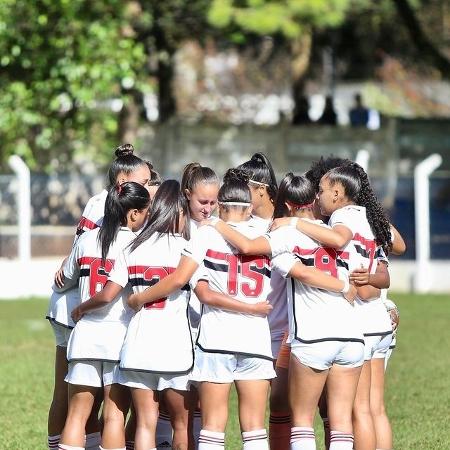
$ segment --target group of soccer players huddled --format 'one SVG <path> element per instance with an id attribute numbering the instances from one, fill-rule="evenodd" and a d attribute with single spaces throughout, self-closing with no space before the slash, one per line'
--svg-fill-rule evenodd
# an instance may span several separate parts
<path id="1" fill-rule="evenodd" d="M 350 160 L 320 157 L 305 174 L 287 173 L 278 184 L 271 163 L 264 154 L 258 153 L 236 168 L 229 169 L 221 181 L 213 169 L 190 162 L 181 175 L 181 183 L 173 179 L 163 180 L 150 162 L 135 155 L 132 144 L 117 147 L 105 190 L 89 199 L 79 223 L 71 252 L 56 273 L 47 316 L 56 338 L 54 394 L 48 417 L 48 449 L 153 450 L 167 448 L 182 450 L 215 450 L 238 447 L 224 444 L 228 414 L 238 414 L 244 450 L 316 450 L 314 418 L 318 409 L 323 420 L 326 447 L 331 450 L 392 450 L 392 432 L 384 406 L 384 373 L 394 345 L 399 310 L 387 297 L 389 254 L 402 254 L 406 247 L 400 234 L 388 220 L 362 167 Z M 239 411 L 229 411 L 230 389 L 234 383 Z M 268 432 L 265 425 L 267 407 L 270 411 Z"/>

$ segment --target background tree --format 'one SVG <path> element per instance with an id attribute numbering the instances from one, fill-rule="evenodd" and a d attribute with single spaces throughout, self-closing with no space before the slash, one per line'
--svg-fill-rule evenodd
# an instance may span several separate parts
<path id="1" fill-rule="evenodd" d="M 117 113 L 112 110 L 112 100 L 121 97 L 121 86 L 140 83 L 141 68 L 145 61 L 144 48 L 133 39 L 133 30 L 128 27 L 124 1 L 118 0 L 42 0 L 34 2 L 23 0 L 0 0 L 0 161 L 4 163 L 8 155 L 14 153 L 22 155 L 35 170 L 50 169 L 56 165 L 65 166 L 77 153 L 109 149 L 106 157 L 111 158 L 111 147 L 115 147 L 117 128 Z"/>
<path id="2" fill-rule="evenodd" d="M 291 70 L 292 94 L 295 106 L 294 107 L 293 120 L 295 124 L 296 109 L 304 109 L 300 105 L 304 92 L 304 80 L 310 64 L 314 34 L 320 30 L 333 28 L 342 24 L 351 5 L 355 6 L 359 1 L 351 2 L 347 0 L 317 0 L 313 1 L 293 0 L 276 1 L 272 0 L 248 0 L 244 2 L 229 0 L 213 0 L 209 15 L 209 20 L 214 26 L 227 32 L 231 39 L 242 42 L 254 35 L 269 35 L 282 40 L 289 50 L 291 57 Z"/>

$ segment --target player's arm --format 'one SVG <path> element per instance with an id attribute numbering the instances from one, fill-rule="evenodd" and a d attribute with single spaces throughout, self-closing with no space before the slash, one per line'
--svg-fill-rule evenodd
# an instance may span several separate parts
<path id="1" fill-rule="evenodd" d="M 253 239 L 248 238 L 222 220 L 218 219 L 219 220 L 210 220 L 204 223 L 214 227 L 221 234 L 223 238 L 239 251 L 239 253 L 247 255 L 271 255 L 271 249 L 267 240 L 263 236 Z"/>
<path id="2" fill-rule="evenodd" d="M 268 301 L 259 302 L 255 304 L 249 304 L 230 297 L 222 293 L 210 289 L 208 282 L 204 280 L 199 280 L 194 290 L 195 293 L 201 302 L 210 306 L 216 307 L 224 310 L 255 315 L 266 316 L 273 308 Z"/>
<path id="3" fill-rule="evenodd" d="M 329 275 L 313 267 L 309 267 L 298 261 L 292 267 L 288 274 L 289 276 L 298 280 L 310 286 L 338 293 L 342 293 L 348 301 L 353 302 L 356 296 L 356 288 L 347 281 L 342 280 Z"/>
<path id="4" fill-rule="evenodd" d="M 390 223 L 390 227 L 392 235 L 392 247 L 391 252 L 395 255 L 403 255 L 406 251 L 406 244 L 403 238 L 397 229 L 391 224 Z"/>
<path id="5" fill-rule="evenodd" d="M 116 283 L 108 280 L 102 290 L 86 301 L 82 303 L 73 310 L 71 314 L 73 320 L 76 322 L 81 319 L 82 316 L 89 312 L 100 308 L 112 302 L 119 294 L 123 288 L 122 286 Z"/>
<path id="6" fill-rule="evenodd" d="M 159 299 L 167 297 L 172 293 L 186 285 L 198 267 L 198 263 L 190 257 L 183 255 L 176 270 L 152 286 L 139 293 L 133 293 L 128 299 L 128 305 L 133 309 L 138 310 L 146 303 L 152 303 Z"/>
<path id="7" fill-rule="evenodd" d="M 313 239 L 321 243 L 325 247 L 336 249 L 340 249 L 346 246 L 353 236 L 352 231 L 347 226 L 339 224 L 330 229 L 308 221 L 300 219 L 294 220 L 297 218 L 278 218 L 280 219 L 275 219 L 271 227 L 272 231 L 281 226 L 288 225 L 292 225 L 295 223 L 296 228 Z"/>

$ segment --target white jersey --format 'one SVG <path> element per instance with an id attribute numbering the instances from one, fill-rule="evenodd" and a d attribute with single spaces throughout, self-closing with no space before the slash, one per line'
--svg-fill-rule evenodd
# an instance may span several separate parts
<path id="1" fill-rule="evenodd" d="M 237 254 L 235 249 L 223 239 L 221 235 L 212 227 L 200 227 L 195 237 L 188 244 L 183 254 L 190 257 L 201 266 L 200 270 L 207 278 L 210 289 L 220 292 L 241 301 L 248 303 L 256 303 L 267 299 L 267 295 L 270 289 L 270 263 L 268 258 L 264 256 L 246 256 Z M 272 360 L 270 332 L 267 318 L 227 311 L 206 305 L 202 305 L 202 313 L 197 346 L 205 352 L 239 354 Z M 247 222 L 241 222 L 233 226 L 240 232 L 250 238 L 256 238 L 260 233 Z M 199 279 L 198 274 L 194 278 Z"/>
<path id="2" fill-rule="evenodd" d="M 271 288 L 267 298 L 272 306 L 273 308 L 268 316 L 268 319 L 272 341 L 277 341 L 282 340 L 285 333 L 288 327 L 288 315 L 287 300 L 286 281 L 278 271 L 272 271 L 270 284 Z M 269 230 L 272 219 L 264 219 L 253 215 L 250 219 L 249 223 L 256 227 L 260 234 L 262 235 L 266 234 Z"/>
<path id="3" fill-rule="evenodd" d="M 121 291 L 117 297 L 110 303 L 100 308 L 86 313 L 76 325 L 72 333 L 68 344 L 67 355 L 69 361 L 80 360 L 88 360 L 119 361 L 119 355 L 127 327 L 133 313 L 132 309 L 125 302 L 131 292 L 130 288 Z M 64 274 L 67 279 L 74 281 L 78 280 L 81 302 L 86 301 L 102 290 L 108 280 L 108 276 L 119 254 L 136 236 L 128 227 L 121 227 L 115 240 L 110 247 L 104 265 L 101 258 L 101 247 L 98 241 L 99 228 L 90 231 L 80 236 L 64 267 Z"/>
<path id="4" fill-rule="evenodd" d="M 80 299 L 78 287 L 74 286 L 73 288 L 62 293 L 58 292 L 58 288 L 54 285 L 52 288 L 53 292 L 50 298 L 48 311 L 46 317 L 48 319 L 68 328 L 73 328 L 75 325 L 70 316 L 71 311 L 80 304 Z M 79 237 L 86 231 L 97 228 L 101 225 L 104 215 L 104 211 L 105 203 L 108 192 L 104 189 L 102 192 L 94 196 L 88 201 L 78 225 L 73 245 L 74 245 Z"/>
<path id="5" fill-rule="evenodd" d="M 288 289 L 287 293 L 289 308 L 289 334 L 288 339 L 293 345 L 297 342 L 307 344 L 325 341 L 350 341 L 363 343 L 362 331 L 359 325 L 354 307 L 340 294 L 313 287 L 291 278 L 287 283 Z M 322 247 L 319 243 L 292 227 L 283 227 L 267 235 L 272 251 L 272 267 L 281 273 L 283 277 L 288 277 L 288 273 L 297 262 L 301 261 L 304 265 L 318 269 L 340 279 L 348 278 L 347 260 L 348 253 Z M 322 226 L 327 227 L 322 221 L 312 221 Z"/>
<path id="6" fill-rule="evenodd" d="M 165 298 L 143 306 L 135 315 L 130 322 L 123 346 L 120 359 L 120 369 L 127 370 L 180 374 L 189 372 L 192 368 L 194 359 L 193 346 L 187 314 L 190 290 L 189 285 L 179 290 L 174 292 Z M 110 275 L 110 280 L 122 286 L 130 284 L 135 293 L 141 292 L 174 271 L 177 267 L 186 241 L 181 235 L 155 234 L 133 251 L 126 249 L 121 255 Z"/>
<path id="7" fill-rule="evenodd" d="M 378 259 L 383 260 L 385 257 L 377 247 L 374 235 L 367 219 L 365 208 L 357 205 L 349 205 L 335 211 L 331 216 L 328 223 L 332 227 L 339 225 L 343 225 L 350 229 L 353 235 L 352 239 L 343 250 L 349 253 L 349 271 L 351 272 L 357 268 L 363 267 L 368 269 L 371 274 L 375 273 Z M 392 333 L 390 322 L 380 298 L 376 298 L 364 301 L 358 298 L 355 301 L 365 336 L 386 335 Z"/>
<path id="8" fill-rule="evenodd" d="M 194 292 L 191 292 L 191 295 L 189 303 L 189 318 L 191 327 L 195 335 L 199 326 L 201 314 L 201 304 Z M 196 235 L 197 231 L 200 226 L 200 222 L 197 221 L 191 218 L 189 223 L 190 229 L 190 239 L 192 240 L 195 235 Z"/>
<path id="9" fill-rule="evenodd" d="M 76 239 L 85 232 L 100 227 L 102 223 L 104 215 L 104 211 L 106 198 L 108 194 L 108 192 L 105 188 L 102 192 L 92 197 L 88 202 L 82 214 L 82 216 L 77 226 L 76 235 Z"/>

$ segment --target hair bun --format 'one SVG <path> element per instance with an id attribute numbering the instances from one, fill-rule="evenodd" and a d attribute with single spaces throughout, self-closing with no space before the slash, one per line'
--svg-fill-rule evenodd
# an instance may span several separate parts
<path id="1" fill-rule="evenodd" d="M 265 159 L 263 154 L 261 153 L 256 153 L 252 155 L 251 160 L 252 161 L 258 162 L 261 163 L 266 164 L 266 159 Z"/>
<path id="2" fill-rule="evenodd" d="M 134 148 L 132 144 L 126 143 L 127 144 L 123 144 L 116 148 L 115 153 L 116 157 L 122 157 L 126 156 L 131 155 L 134 153 Z"/>
<path id="3" fill-rule="evenodd" d="M 248 172 L 244 170 L 236 168 L 232 168 L 227 170 L 226 174 L 224 176 L 224 182 L 228 182 L 233 180 L 237 180 L 246 183 L 248 183 L 250 179 Z"/>

